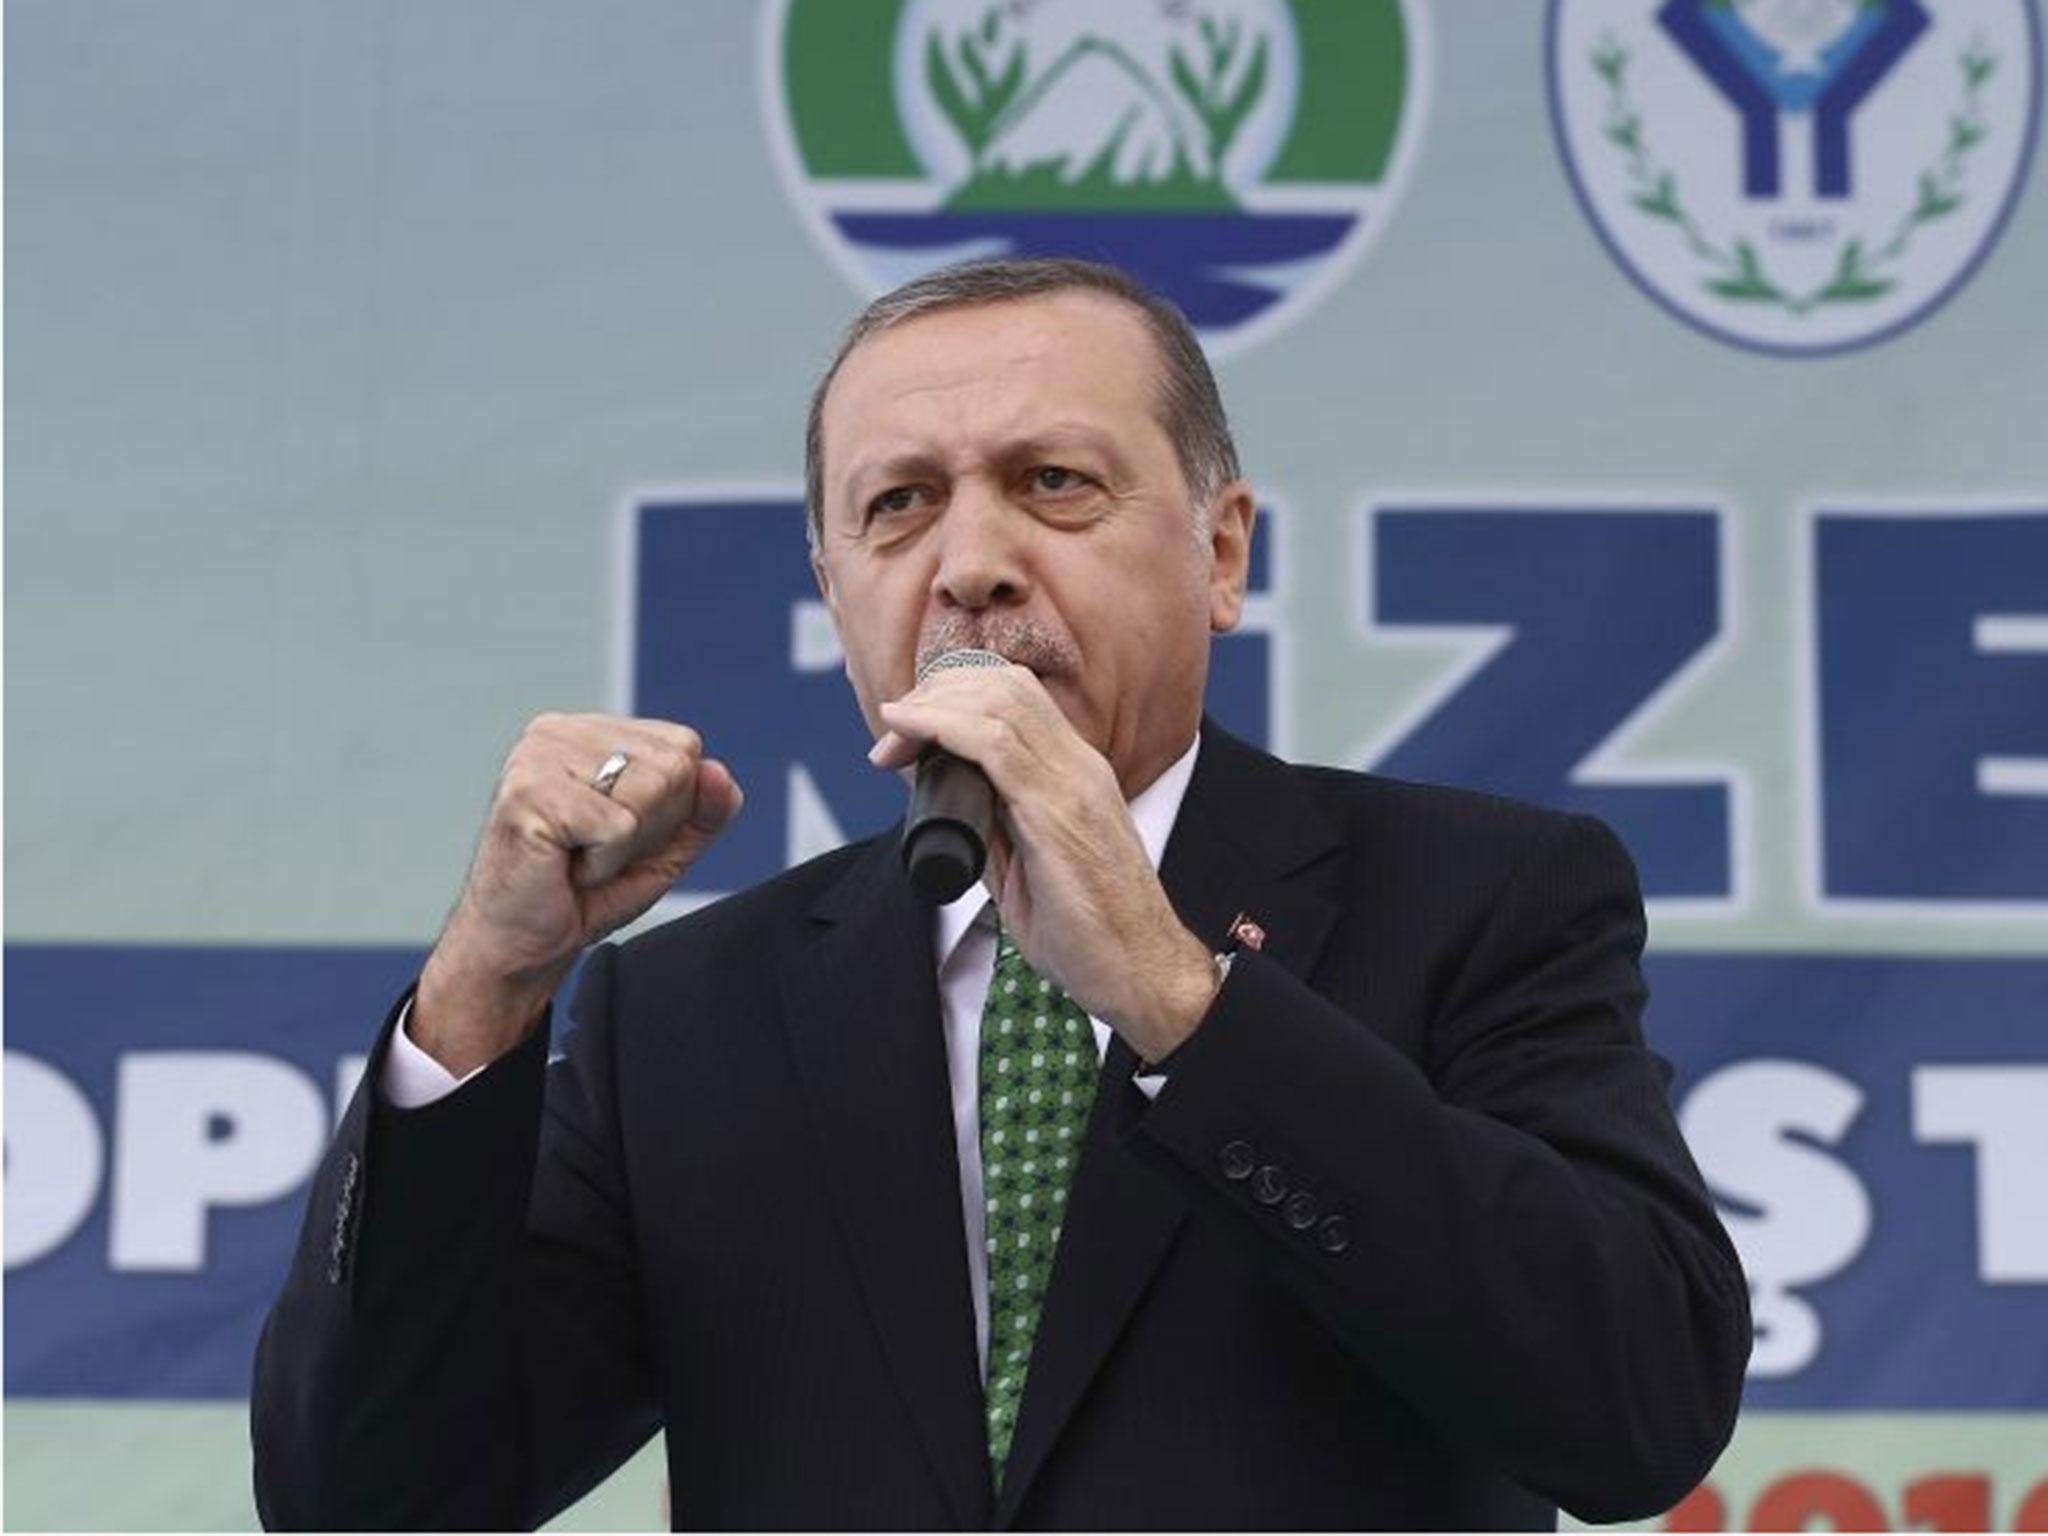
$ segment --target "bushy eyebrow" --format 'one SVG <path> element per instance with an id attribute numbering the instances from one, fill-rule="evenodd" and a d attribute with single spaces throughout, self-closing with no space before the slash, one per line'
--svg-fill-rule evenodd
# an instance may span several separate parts
<path id="1" fill-rule="evenodd" d="M 1011 438 L 995 451 L 995 462 L 1011 465 L 1057 461 L 1075 453 L 1099 455 L 1117 477 L 1130 476 L 1130 464 L 1109 433 L 1080 422 L 1054 422 L 1049 426 Z M 856 464 L 846 479 L 846 493 L 853 503 L 863 501 L 867 486 L 882 487 L 923 479 L 943 479 L 952 472 L 942 457 L 924 449 L 904 449 Z"/>
<path id="2" fill-rule="evenodd" d="M 1004 442 L 995 450 L 994 461 L 1008 468 L 1059 460 L 1080 453 L 1099 456 L 1114 479 L 1129 480 L 1132 466 L 1112 434 L 1085 422 L 1058 420 Z M 892 486 L 923 481 L 944 481 L 952 472 L 942 456 L 928 449 L 905 447 L 856 463 L 845 480 L 844 505 L 857 512 L 872 496 Z"/>
<path id="3" fill-rule="evenodd" d="M 1099 455 L 1116 476 L 1128 478 L 1131 466 L 1112 435 L 1090 425 L 1079 423 L 1056 423 L 1042 431 L 1026 435 L 1005 448 L 1003 457 L 1010 462 L 1034 462 L 1059 459 L 1064 455 L 1079 451 Z"/>
<path id="4" fill-rule="evenodd" d="M 908 479 L 931 479 L 946 472 L 946 463 L 935 454 L 908 449 L 899 453 L 890 453 L 878 459 L 868 459 L 857 464 L 845 480 L 848 491 L 869 481 L 886 481 L 891 484 Z"/>
<path id="5" fill-rule="evenodd" d="M 844 483 L 846 504 L 857 510 L 870 494 L 879 494 L 880 490 L 902 483 L 943 478 L 947 472 L 943 460 L 927 451 L 904 450 L 856 464 Z"/>

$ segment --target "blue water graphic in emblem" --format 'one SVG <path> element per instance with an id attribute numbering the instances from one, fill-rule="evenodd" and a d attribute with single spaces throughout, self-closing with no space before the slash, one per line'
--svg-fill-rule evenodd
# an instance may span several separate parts
<path id="1" fill-rule="evenodd" d="M 1358 214 L 1236 213 L 1071 213 L 1054 212 L 898 213 L 850 212 L 831 216 L 844 237 L 865 248 L 894 251 L 970 246 L 1007 256 L 1074 256 L 1113 264 L 1177 303 L 1198 330 L 1224 330 L 1254 318 L 1288 295 L 1295 264 L 1330 251 L 1358 225 Z M 1271 282 L 1260 281 L 1256 270 L 1274 268 Z"/>

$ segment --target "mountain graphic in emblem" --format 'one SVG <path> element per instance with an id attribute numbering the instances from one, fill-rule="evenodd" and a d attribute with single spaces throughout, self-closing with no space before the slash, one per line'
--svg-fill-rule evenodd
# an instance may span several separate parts
<path id="1" fill-rule="evenodd" d="M 1216 175 L 1216 157 L 1189 105 L 1162 87 L 1141 64 L 1114 42 L 1089 36 L 1077 41 L 996 120 L 970 180 L 948 199 L 949 206 L 996 206 L 1008 202 L 1081 206 L 1092 200 L 1111 206 L 1156 199 L 1166 206 L 1232 206 Z M 934 58 L 944 57 L 934 38 Z"/>
<path id="2" fill-rule="evenodd" d="M 1181 306 L 1213 352 L 1242 347 L 1317 300 L 1376 237 L 1413 155 L 1422 96 L 1423 37 L 1408 0 L 1348 0 L 1344 6 L 1283 0 L 784 0 L 770 10 L 764 90 L 770 134 L 792 195 L 827 252 L 862 288 L 875 293 L 946 262 L 978 256 L 1073 255 L 1116 263 Z"/>

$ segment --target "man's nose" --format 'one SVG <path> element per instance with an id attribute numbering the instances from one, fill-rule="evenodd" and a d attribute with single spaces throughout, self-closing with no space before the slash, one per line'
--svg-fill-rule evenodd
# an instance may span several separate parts
<path id="1" fill-rule="evenodd" d="M 973 610 L 1019 603 L 1029 594 L 1021 541 L 1020 514 L 989 488 L 964 484 L 957 489 L 940 522 L 940 553 L 931 591 L 941 605 Z"/>

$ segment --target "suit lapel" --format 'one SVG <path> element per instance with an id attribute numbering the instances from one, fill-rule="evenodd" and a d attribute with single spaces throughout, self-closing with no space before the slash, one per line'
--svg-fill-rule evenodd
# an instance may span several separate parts
<path id="1" fill-rule="evenodd" d="M 891 1369 L 961 1527 L 980 1528 L 988 1521 L 991 1493 L 947 1065 L 933 957 L 931 912 L 917 903 L 897 868 L 894 838 L 883 836 L 810 914 L 823 930 L 783 973 L 784 997 L 800 1075 L 834 1202 Z"/>
<path id="2" fill-rule="evenodd" d="M 1120 1037 L 1111 1038 L 1074 1181 L 995 1515 L 997 1529 L 1011 1525 L 1035 1476 L 1172 1245 L 1186 1214 L 1186 1202 L 1171 1185 L 1120 1146 L 1118 1128 L 1143 1115 L 1146 1101 L 1132 1081 L 1136 1057 Z M 1243 914 L 1265 931 L 1264 953 L 1304 979 L 1316 963 L 1338 909 L 1324 889 L 1338 838 L 1304 796 L 1288 767 L 1230 737 L 1205 720 L 1201 752 L 1162 861 L 1161 879 L 1183 922 L 1215 950 L 1230 948 L 1230 925 Z"/>
<path id="3" fill-rule="evenodd" d="M 1240 917 L 1252 920 L 1263 932 L 1262 953 L 1304 980 L 1312 973 L 1340 907 L 1330 892 L 1342 841 L 1297 783 L 1294 770 L 1205 722 L 1201 755 L 1162 862 L 1161 879 L 1183 922 L 1217 952 L 1240 947 L 1230 929 Z"/>

